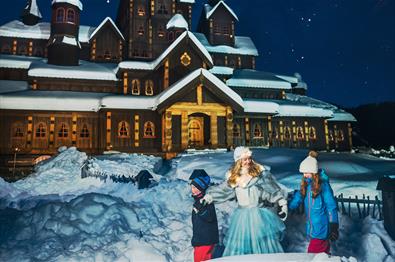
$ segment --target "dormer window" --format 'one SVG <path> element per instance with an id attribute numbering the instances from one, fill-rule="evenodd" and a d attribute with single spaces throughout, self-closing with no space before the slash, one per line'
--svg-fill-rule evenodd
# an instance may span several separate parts
<path id="1" fill-rule="evenodd" d="M 137 13 L 139 17 L 140 16 L 145 16 L 145 10 L 143 6 L 139 6 L 138 9 Z"/>
<path id="2" fill-rule="evenodd" d="M 65 10 L 62 8 L 58 8 L 56 11 L 56 22 L 58 23 L 62 23 L 64 20 L 64 16 Z"/>
<path id="3" fill-rule="evenodd" d="M 75 23 L 75 11 L 72 9 L 68 9 L 67 12 L 67 22 L 70 23 Z"/>

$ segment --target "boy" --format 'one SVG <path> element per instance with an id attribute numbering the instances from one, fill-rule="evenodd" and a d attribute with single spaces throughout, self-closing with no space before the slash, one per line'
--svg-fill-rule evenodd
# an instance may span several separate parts
<path id="1" fill-rule="evenodd" d="M 192 196 L 195 200 L 193 205 L 192 216 L 192 223 L 193 233 L 191 243 L 194 248 L 194 262 L 198 262 L 211 259 L 214 249 L 215 244 L 219 242 L 217 217 L 216 216 L 215 207 L 213 203 L 204 205 L 201 202 L 210 183 L 210 178 L 206 172 L 202 169 L 198 169 L 193 171 L 189 179 L 190 181 Z"/>

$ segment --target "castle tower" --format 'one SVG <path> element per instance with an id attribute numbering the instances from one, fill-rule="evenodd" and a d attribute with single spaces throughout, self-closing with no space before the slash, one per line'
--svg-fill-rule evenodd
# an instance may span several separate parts
<path id="1" fill-rule="evenodd" d="M 28 0 L 26 6 L 21 13 L 21 18 L 23 23 L 27 25 L 36 25 L 42 18 L 41 13 L 37 5 L 37 4 L 36 0 Z"/>
<path id="2" fill-rule="evenodd" d="M 48 44 L 48 63 L 51 64 L 69 66 L 78 65 L 79 61 L 79 55 L 81 47 L 78 37 L 79 36 L 80 14 L 83 8 L 82 3 L 78 0 L 52 0 L 51 32 Z"/>

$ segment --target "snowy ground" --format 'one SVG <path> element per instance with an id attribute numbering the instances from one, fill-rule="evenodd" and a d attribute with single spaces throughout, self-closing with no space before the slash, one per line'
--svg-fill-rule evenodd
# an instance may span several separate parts
<path id="1" fill-rule="evenodd" d="M 0 261 L 192 261 L 192 249 L 190 242 L 192 232 L 190 218 L 192 201 L 187 180 L 193 169 L 204 168 L 213 178 L 214 182 L 221 182 L 225 172 L 232 162 L 232 153 L 223 151 L 185 154 L 171 161 L 171 170 L 164 175 L 159 175 L 158 167 L 161 166 L 161 159 L 155 157 L 124 154 L 102 156 L 95 160 L 96 167 L 119 173 L 126 173 L 132 176 L 142 169 L 148 169 L 159 183 L 155 187 L 139 191 L 134 184 L 113 183 L 110 179 L 105 182 L 95 178 L 80 179 L 80 167 L 87 157 L 85 153 L 70 148 L 39 166 L 34 174 L 23 180 L 9 184 L 0 178 Z M 395 162 L 382 160 L 368 155 L 341 153 L 324 153 L 320 155 L 322 167 L 327 169 L 336 194 L 352 195 L 365 193 L 372 196 L 379 194 L 375 190 L 378 176 L 395 174 Z M 344 216 L 340 216 L 340 237 L 333 247 L 333 252 L 337 260 L 354 257 L 361 261 L 395 261 L 395 243 L 384 230 L 382 222 L 369 217 L 362 221 Z M 273 174 L 290 191 L 298 187 L 300 176 L 297 172 L 298 163 L 305 157 L 307 151 L 286 149 L 255 149 L 254 153 L 258 162 L 271 166 Z M 287 234 L 283 242 L 286 253 L 304 253 L 308 244 L 304 234 L 304 217 L 293 213 L 287 221 Z M 221 239 L 226 232 L 229 216 L 236 203 L 217 204 L 217 214 L 219 221 Z M 315 257 L 305 254 L 282 254 L 277 257 L 276 261 L 297 261 L 295 257 L 300 257 L 300 261 L 323 261 L 324 257 Z M 236 258 L 240 261 L 257 261 L 264 258 L 257 256 Z M 218 261 L 235 261 L 233 257 L 219 259 Z"/>

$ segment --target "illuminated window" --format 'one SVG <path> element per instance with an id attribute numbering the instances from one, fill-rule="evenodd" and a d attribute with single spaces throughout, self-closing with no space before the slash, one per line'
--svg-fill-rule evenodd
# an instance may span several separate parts
<path id="1" fill-rule="evenodd" d="M 118 136 L 121 138 L 128 138 L 129 136 L 129 124 L 125 121 L 121 121 L 118 126 Z"/>
<path id="2" fill-rule="evenodd" d="M 23 124 L 19 122 L 13 125 L 12 132 L 12 136 L 15 138 L 19 138 L 24 137 Z"/>
<path id="3" fill-rule="evenodd" d="M 139 6 L 138 9 L 137 14 L 138 12 L 138 16 L 144 16 L 145 14 L 145 10 L 143 6 Z"/>
<path id="4" fill-rule="evenodd" d="M 145 94 L 151 96 L 153 95 L 153 85 L 154 85 L 152 80 L 146 80 L 145 83 Z"/>
<path id="5" fill-rule="evenodd" d="M 310 140 L 315 140 L 316 138 L 316 129 L 314 127 L 310 127 L 309 130 L 309 136 Z"/>
<path id="6" fill-rule="evenodd" d="M 139 31 L 137 31 L 139 36 L 144 36 L 144 27 L 142 26 L 140 26 L 138 30 Z"/>
<path id="7" fill-rule="evenodd" d="M 165 35 L 165 33 L 164 28 L 161 24 L 158 29 L 158 36 L 159 38 L 163 38 Z"/>
<path id="8" fill-rule="evenodd" d="M 240 126 L 239 124 L 235 123 L 233 125 L 233 137 L 238 138 L 240 138 L 241 137 Z"/>
<path id="9" fill-rule="evenodd" d="M 80 133 L 80 138 L 89 138 L 90 134 L 89 135 L 89 130 L 86 124 L 83 124 L 83 126 Z"/>
<path id="10" fill-rule="evenodd" d="M 69 131 L 68 126 L 64 123 L 62 123 L 58 133 L 58 137 L 61 138 L 67 138 L 68 136 Z"/>
<path id="11" fill-rule="evenodd" d="M 254 138 L 259 138 L 263 137 L 262 134 L 262 129 L 260 125 L 258 124 L 254 124 L 254 131 L 253 135 L 254 133 Z"/>
<path id="12" fill-rule="evenodd" d="M 285 128 L 284 126 L 284 137 L 286 140 L 290 140 L 291 138 L 291 131 L 290 127 L 286 126 Z"/>
<path id="13" fill-rule="evenodd" d="M 146 123 L 145 121 L 144 128 L 144 138 L 155 138 L 155 127 L 153 123 L 149 121 L 147 121 Z"/>
<path id="14" fill-rule="evenodd" d="M 337 137 L 338 141 L 342 142 L 343 140 L 344 142 L 344 134 L 343 130 L 338 130 L 338 134 Z"/>
<path id="15" fill-rule="evenodd" d="M 58 8 L 56 11 L 56 22 L 58 23 L 62 23 L 64 20 L 64 16 L 65 10 L 62 8 Z"/>
<path id="16" fill-rule="evenodd" d="M 135 95 L 139 95 L 140 93 L 140 81 L 137 79 L 133 79 L 132 82 L 132 94 Z"/>
<path id="17" fill-rule="evenodd" d="M 37 138 L 42 138 L 46 137 L 46 125 L 43 123 L 39 123 L 37 126 L 35 134 L 36 139 Z"/>
<path id="18" fill-rule="evenodd" d="M 67 22 L 74 23 L 75 23 L 75 11 L 72 9 L 68 9 L 67 12 Z"/>
<path id="19" fill-rule="evenodd" d="M 297 139 L 299 140 L 303 140 L 304 138 L 304 136 L 303 127 L 299 127 L 301 126 L 297 127 Z"/>
<path id="20" fill-rule="evenodd" d="M 329 134 L 327 135 L 329 135 L 329 139 L 330 141 L 334 141 L 334 132 L 331 130 L 329 130 Z"/>

